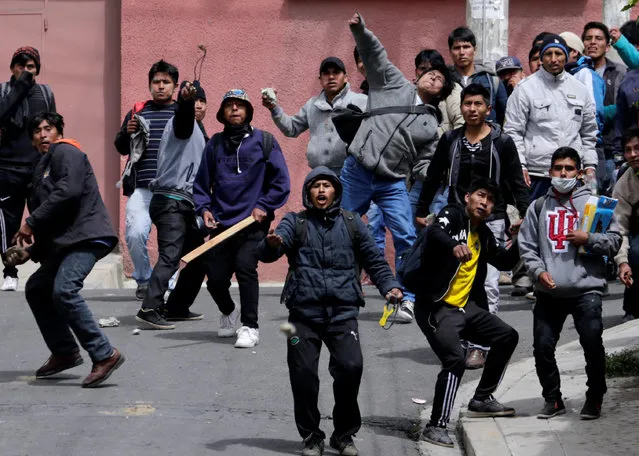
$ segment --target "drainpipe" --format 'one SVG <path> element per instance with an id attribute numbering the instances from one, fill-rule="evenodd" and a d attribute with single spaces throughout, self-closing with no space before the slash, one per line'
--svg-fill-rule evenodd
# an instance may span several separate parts
<path id="1" fill-rule="evenodd" d="M 508 55 L 508 26 L 509 0 L 467 0 L 467 7 L 466 11 L 467 23 L 470 28 L 474 33 L 477 39 L 476 62 L 490 66 L 494 66 L 495 61 L 504 56 Z"/>

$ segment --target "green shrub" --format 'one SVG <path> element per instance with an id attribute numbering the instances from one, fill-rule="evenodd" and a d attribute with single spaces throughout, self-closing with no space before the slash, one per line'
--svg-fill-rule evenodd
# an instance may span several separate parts
<path id="1" fill-rule="evenodd" d="M 622 351 L 614 354 L 606 354 L 606 377 L 624 377 L 639 376 L 639 349 L 626 349 Z"/>

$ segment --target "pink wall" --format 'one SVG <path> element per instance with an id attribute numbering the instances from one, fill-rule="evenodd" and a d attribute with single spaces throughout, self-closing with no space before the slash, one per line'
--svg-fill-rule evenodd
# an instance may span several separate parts
<path id="1" fill-rule="evenodd" d="M 221 128 L 214 118 L 220 98 L 228 88 L 239 87 L 246 89 L 254 102 L 256 112 L 253 125 L 274 132 L 285 153 L 292 178 L 292 190 L 290 201 L 278 214 L 300 209 L 300 187 L 308 170 L 305 155 L 308 132 L 296 139 L 284 138 L 270 120 L 270 114 L 259 104 L 259 90 L 264 87 L 275 87 L 279 93 L 279 102 L 286 112 L 293 114 L 312 96 L 320 92 L 317 78 L 319 62 L 328 55 L 336 55 L 344 60 L 355 87 L 359 86 L 361 78 L 355 71 L 352 55 L 354 44 L 347 25 L 348 20 L 357 9 L 365 17 L 368 27 L 376 33 L 385 45 L 392 60 L 410 77 L 413 73 L 413 59 L 418 50 L 425 47 L 436 47 L 448 60 L 447 35 L 455 27 L 465 24 L 466 0 L 399 0 L 391 2 L 383 0 L 229 0 L 225 1 L 193 0 L 178 2 L 167 0 L 122 0 L 122 117 L 134 102 L 148 98 L 147 71 L 152 63 L 161 57 L 177 65 L 183 78 L 192 78 L 198 43 L 206 44 L 209 51 L 202 78 L 209 102 L 209 114 L 205 122 L 210 135 Z M 526 62 L 531 39 L 540 31 L 580 31 L 585 21 L 600 19 L 602 12 L 601 0 L 580 0 L 569 2 L 559 2 L 555 0 L 510 0 L 510 51 Z M 281 261 L 272 266 L 261 265 L 261 279 L 266 280 L 283 280 L 287 263 Z M 124 197 L 120 202 L 120 233 L 124 233 Z"/>
<path id="2" fill-rule="evenodd" d="M 318 69 L 320 61 L 328 55 L 336 55 L 343 59 L 355 85 L 359 86 L 362 78 L 356 73 L 352 55 L 354 44 L 347 22 L 355 10 L 359 10 L 371 28 L 387 47 L 391 59 L 408 74 L 412 74 L 414 54 L 423 47 L 446 49 L 447 32 L 465 21 L 465 1 L 351 1 L 269 0 L 212 2 L 208 0 L 191 0 L 187 3 L 167 0 L 123 0 L 122 5 L 122 116 L 137 101 L 148 97 L 147 72 L 153 61 L 163 58 L 178 66 L 182 77 L 192 78 L 198 43 L 205 43 L 209 50 L 202 78 L 209 102 L 209 111 L 205 124 L 210 135 L 221 128 L 214 118 L 221 97 L 228 88 L 239 87 L 246 89 L 252 98 L 256 112 L 253 125 L 273 132 L 283 148 L 292 178 L 292 191 L 289 203 L 280 211 L 280 215 L 301 208 L 300 188 L 308 170 L 305 154 L 308 132 L 296 139 L 284 138 L 273 124 L 267 110 L 259 103 L 259 90 L 264 87 L 278 88 L 280 103 L 287 112 L 293 114 L 312 96 L 319 92 Z M 284 260 L 270 266 L 260 265 L 261 280 L 283 280 L 287 266 Z M 121 216 L 120 230 L 124 234 L 124 220 Z M 123 215 L 125 199 L 121 199 L 121 211 Z"/>

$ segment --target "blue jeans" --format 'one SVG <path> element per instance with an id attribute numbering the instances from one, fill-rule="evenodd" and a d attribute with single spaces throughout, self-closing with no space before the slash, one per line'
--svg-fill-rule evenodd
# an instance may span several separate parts
<path id="1" fill-rule="evenodd" d="M 429 208 L 429 213 L 438 214 L 448 203 L 449 186 L 442 185 L 438 189 Z M 416 209 L 423 186 L 423 181 L 416 180 L 409 192 L 409 198 L 413 218 L 415 218 Z"/>
<path id="2" fill-rule="evenodd" d="M 386 228 L 382 212 L 375 203 L 371 203 L 369 210 L 366 214 L 368 219 L 368 227 L 380 252 L 384 255 L 385 250 Z"/>
<path id="3" fill-rule="evenodd" d="M 349 211 L 365 214 L 369 209 L 371 201 L 375 203 L 381 211 L 385 221 L 392 234 L 395 248 L 396 268 L 401 264 L 401 257 L 411 246 L 415 240 L 416 236 L 410 208 L 410 204 L 404 179 L 394 179 L 382 178 L 367 170 L 350 155 L 345 161 L 340 178 L 343 188 L 342 207 Z M 414 301 L 414 295 L 410 293 L 405 293 L 404 300 Z"/>
<path id="4" fill-rule="evenodd" d="M 96 262 L 110 252 L 111 248 L 101 244 L 85 243 L 83 245 L 74 247 L 64 253 L 43 262 L 40 267 L 28 280 L 25 287 L 25 295 L 45 342 L 52 354 L 64 356 L 77 353 L 79 349 L 73 335 L 75 335 L 83 348 L 87 351 L 94 363 L 107 359 L 113 353 L 113 348 L 95 320 L 84 299 L 79 293 L 83 286 L 84 281 L 93 268 Z"/>
<path id="5" fill-rule="evenodd" d="M 134 268 L 132 277 L 139 283 L 147 283 L 150 279 L 152 272 L 148 254 L 147 245 L 151 229 L 152 222 L 149 213 L 149 209 L 152 193 L 148 188 L 137 188 L 129 198 L 126 204 L 126 213 L 125 220 L 126 224 L 125 233 L 125 238 Z"/>

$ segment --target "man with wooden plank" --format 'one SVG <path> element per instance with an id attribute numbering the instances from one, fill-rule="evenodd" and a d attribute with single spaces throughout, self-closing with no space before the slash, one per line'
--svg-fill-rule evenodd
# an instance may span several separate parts
<path id="1" fill-rule="evenodd" d="M 218 337 L 231 337 L 237 334 L 236 348 L 251 348 L 259 343 L 258 316 L 259 288 L 257 269 L 257 246 L 267 233 L 275 211 L 286 203 L 290 192 L 290 181 L 287 167 L 280 147 L 270 133 L 252 127 L 253 108 L 245 91 L 235 88 L 224 95 L 217 117 L 218 121 L 224 125 L 223 132 L 215 134 L 206 147 L 193 187 L 196 212 L 202 216 L 205 226 L 212 231 L 213 236 L 230 229 L 251 215 L 256 221 L 229 239 L 204 254 L 203 259 L 208 280 L 207 287 L 222 313 Z M 237 309 L 229 291 L 232 274 L 235 274 L 239 285 L 241 307 Z M 180 295 L 180 278 L 173 294 Z M 239 316 L 241 327 L 236 330 Z"/>

